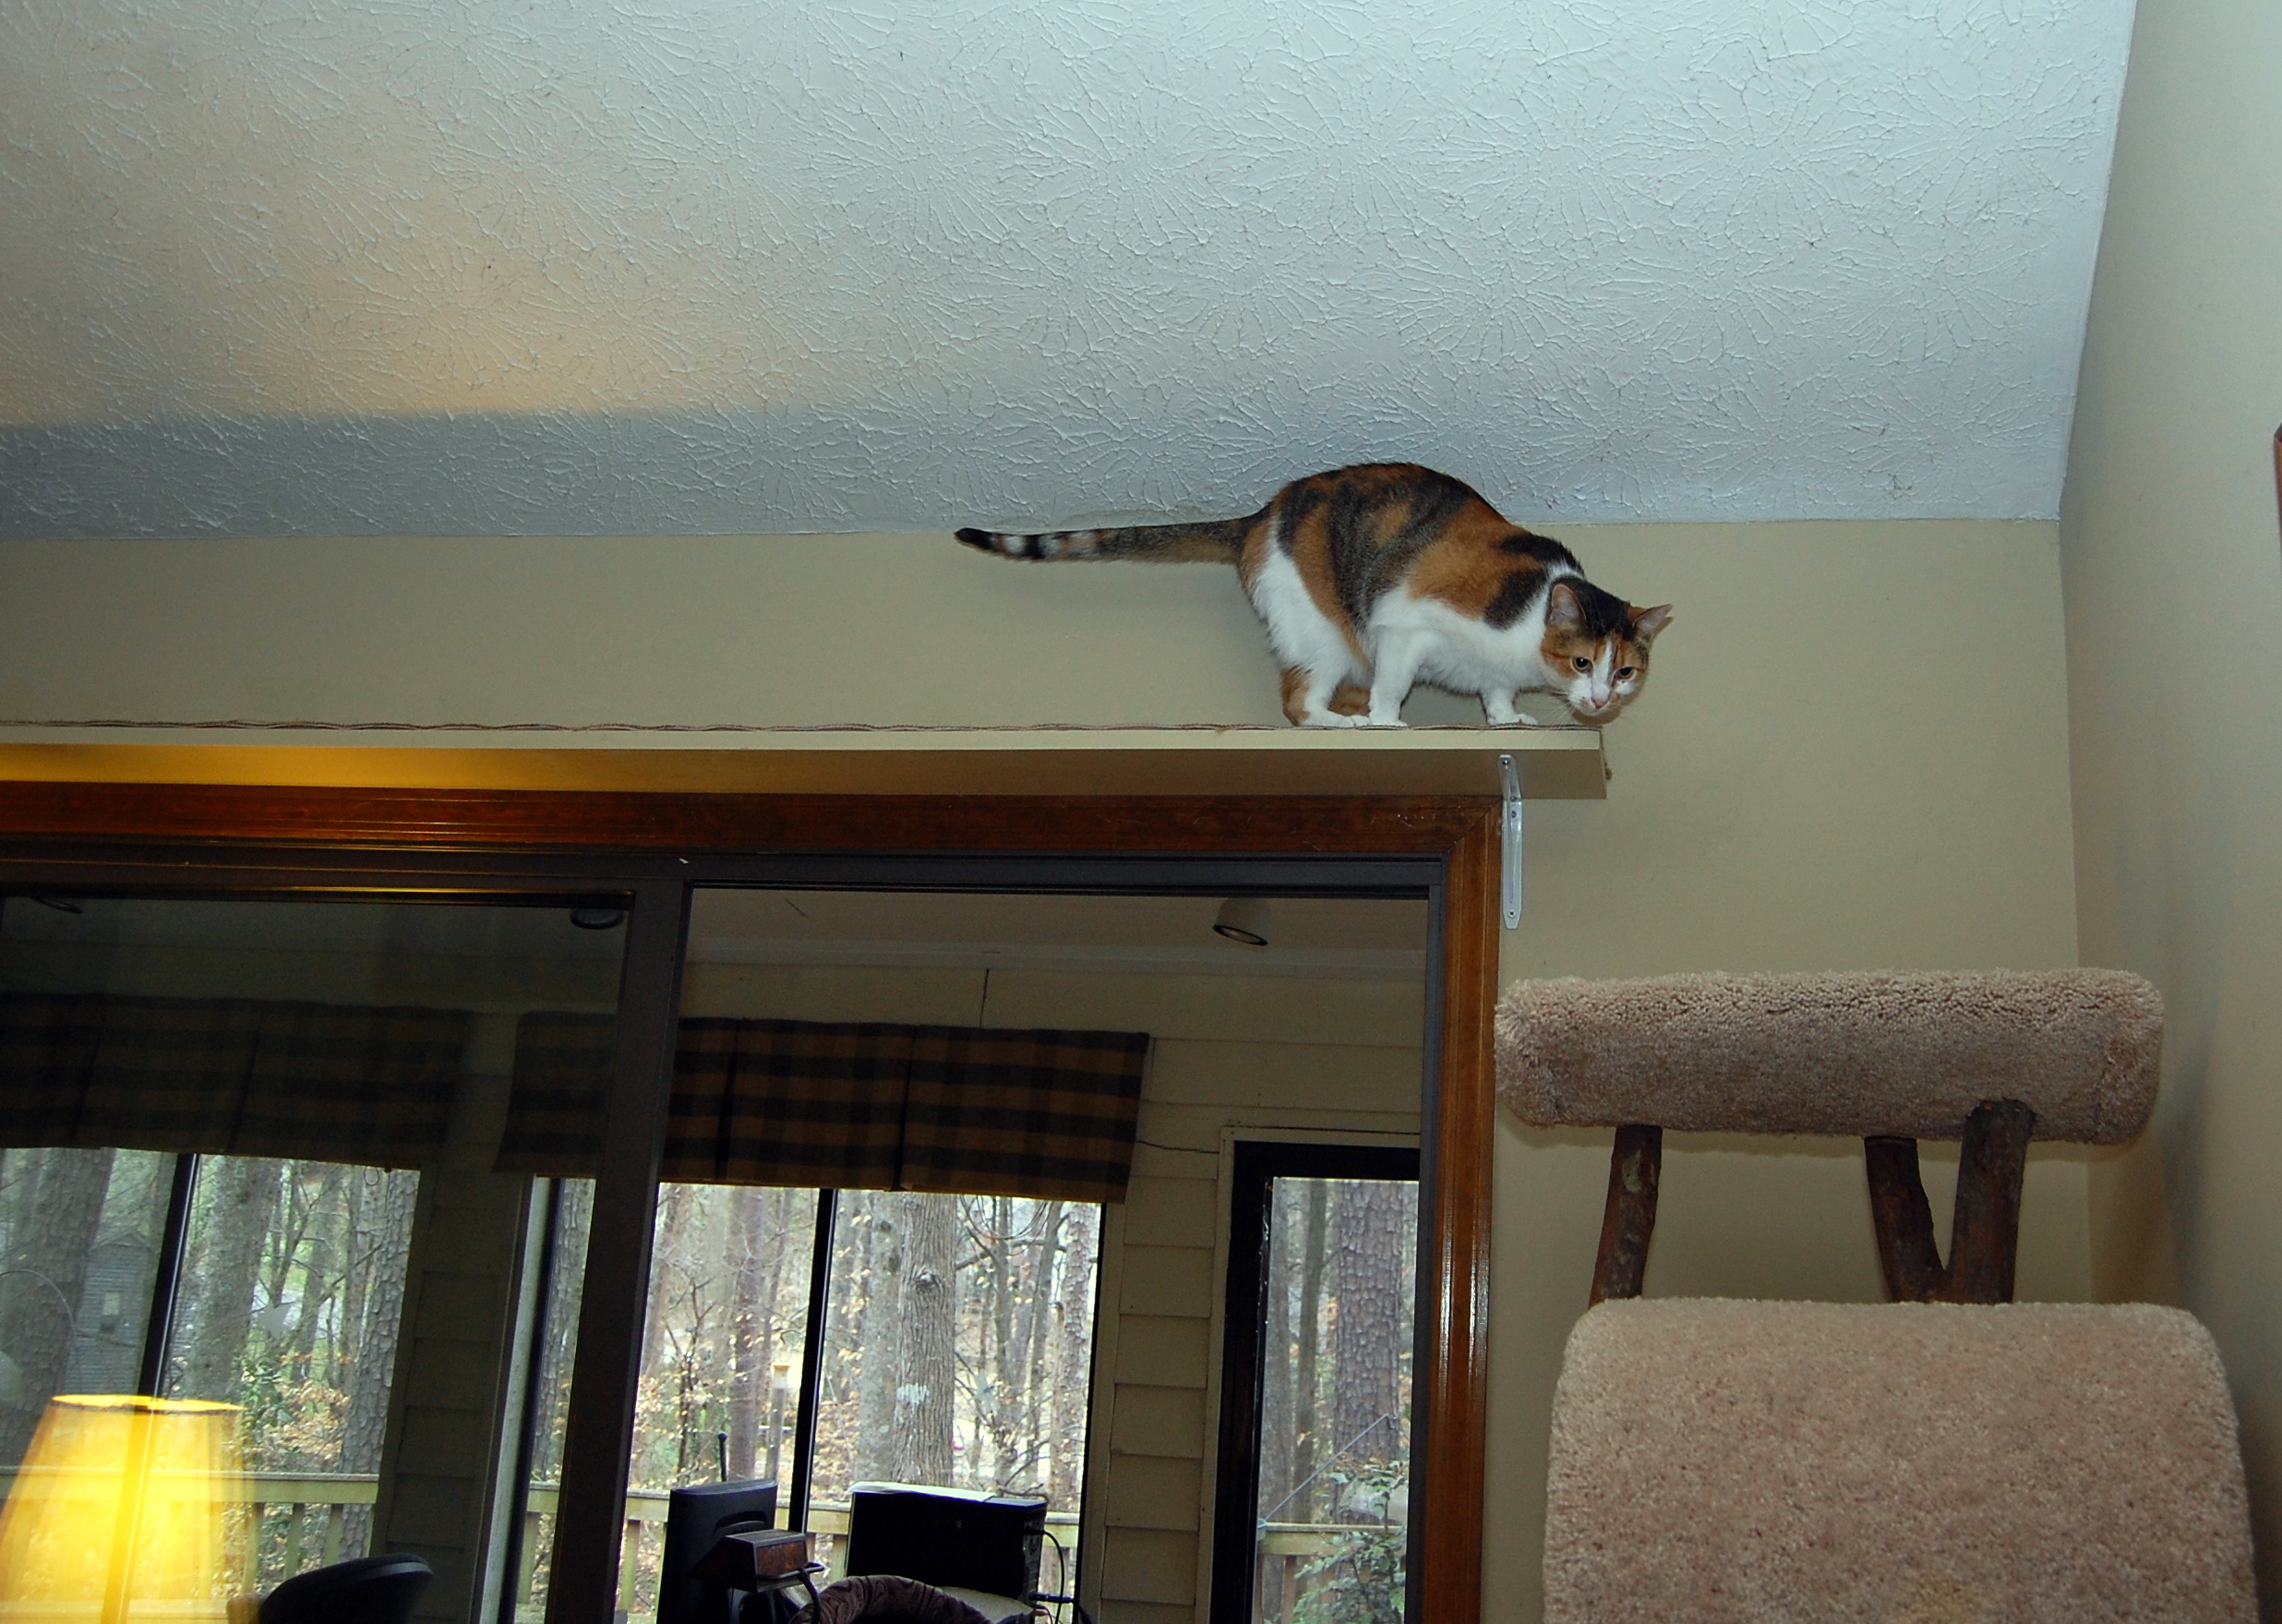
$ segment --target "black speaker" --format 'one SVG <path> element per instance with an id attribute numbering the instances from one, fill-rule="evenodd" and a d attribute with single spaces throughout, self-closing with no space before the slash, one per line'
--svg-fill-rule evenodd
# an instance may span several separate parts
<path id="1" fill-rule="evenodd" d="M 1044 1497 L 993 1495 L 980 1491 L 861 1482 L 851 1487 L 847 1545 L 847 1575 L 894 1574 L 938 1586 L 979 1591 L 1024 1602 L 1038 1590 L 1047 1504 Z"/>

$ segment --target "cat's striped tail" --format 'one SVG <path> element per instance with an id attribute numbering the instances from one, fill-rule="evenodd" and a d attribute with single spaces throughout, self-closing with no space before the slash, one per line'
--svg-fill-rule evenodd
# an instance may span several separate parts
<path id="1" fill-rule="evenodd" d="M 955 533 L 958 541 L 978 549 L 1012 558 L 1051 560 L 1111 560 L 1237 562 L 1244 535 L 1258 516 L 1243 519 L 1206 523 L 1027 534 L 994 532 L 965 527 Z"/>

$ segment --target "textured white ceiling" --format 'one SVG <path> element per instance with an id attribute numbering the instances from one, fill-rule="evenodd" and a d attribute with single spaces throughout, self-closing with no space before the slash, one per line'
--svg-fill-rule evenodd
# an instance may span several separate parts
<path id="1" fill-rule="evenodd" d="M 839 531 L 1249 511 L 1286 477 L 1352 460 L 1411 456 L 1468 477 L 1517 519 L 2049 516 L 2057 504 L 2132 0 L 6 0 L 0 7 L 0 534 Z"/>

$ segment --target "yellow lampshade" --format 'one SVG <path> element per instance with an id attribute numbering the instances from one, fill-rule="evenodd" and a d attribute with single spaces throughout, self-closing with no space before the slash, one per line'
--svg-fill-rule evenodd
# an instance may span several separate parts
<path id="1" fill-rule="evenodd" d="M 0 1618 L 125 1624 L 130 1614 L 175 1619 L 221 1618 L 243 1575 L 233 1558 L 230 1518 L 247 1499 L 239 1464 L 238 1407 L 219 1402 L 131 1396 L 58 1396 L 50 1401 L 0 1515 Z"/>

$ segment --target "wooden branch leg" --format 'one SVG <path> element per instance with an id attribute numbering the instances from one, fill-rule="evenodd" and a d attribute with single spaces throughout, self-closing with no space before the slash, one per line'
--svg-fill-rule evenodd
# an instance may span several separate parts
<path id="1" fill-rule="evenodd" d="M 1923 1189 L 1916 1140 L 1909 1137 L 1882 1136 L 1864 1138 L 1866 1166 L 1880 1266 L 1891 1302 L 1924 1302 L 1936 1300 L 1946 1283 L 1945 1273 L 1935 1241 L 1928 1201 Z"/>
<path id="2" fill-rule="evenodd" d="M 1928 1203 L 1923 1190 L 1916 1140 L 1898 1137 L 1865 1137 L 1865 1155 L 1880 1262 L 1891 1301 L 2002 1304 L 2012 1300 L 2025 1155 L 2035 1125 L 2035 1111 L 2017 1100 L 1983 1101 L 1968 1117 L 1959 1163 L 1950 1260 L 1944 1266 L 1934 1241 Z"/>
<path id="3" fill-rule="evenodd" d="M 1992 1304 L 2011 1302 L 2013 1297 L 2020 1208 L 2026 1153 L 2036 1121 L 2034 1110 L 2017 1100 L 1985 1101 L 1969 1117 L 1962 1146 L 1947 1279 L 1940 1300 L 1956 1303 Z"/>
<path id="4" fill-rule="evenodd" d="M 1605 1209 L 1591 1301 L 1593 1305 L 1608 1299 L 1639 1296 L 1656 1215 L 1661 1166 L 1661 1126 L 1627 1124 L 1615 1129 Z"/>

